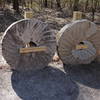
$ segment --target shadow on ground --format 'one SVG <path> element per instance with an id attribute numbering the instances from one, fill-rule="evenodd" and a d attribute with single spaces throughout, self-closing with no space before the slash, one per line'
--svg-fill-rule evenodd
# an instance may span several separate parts
<path id="1" fill-rule="evenodd" d="M 70 80 L 69 76 L 66 76 L 66 74 L 58 69 L 56 69 L 52 67 L 49 67 L 45 68 L 45 69 L 33 72 L 29 72 L 25 73 L 15 72 L 15 71 L 13 72 L 11 82 L 12 80 L 12 86 L 17 95 L 23 100 L 77 100 L 78 95 L 79 91 L 77 85 Z"/>
<path id="2" fill-rule="evenodd" d="M 69 67 L 65 65 L 64 68 L 66 72 L 69 72 L 70 76 L 72 81 L 77 82 L 80 84 L 82 84 L 90 88 L 99 89 L 100 89 L 100 64 L 98 63 L 90 63 L 92 64 L 85 65 L 71 66 L 69 66 Z"/>

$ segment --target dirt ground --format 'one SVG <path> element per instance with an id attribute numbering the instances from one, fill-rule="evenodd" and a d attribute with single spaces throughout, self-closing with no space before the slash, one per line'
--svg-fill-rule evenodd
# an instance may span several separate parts
<path id="1" fill-rule="evenodd" d="M 0 69 L 0 100 L 100 100 L 100 64 L 94 63 L 87 65 L 73 66 L 69 65 L 65 65 L 63 66 L 61 62 L 54 62 L 50 64 L 45 68 L 41 70 L 28 72 L 26 73 L 22 73 L 15 71 L 13 71 L 9 70 L 9 67 L 3 68 L 5 67 L 4 65 L 2 69 Z"/>
<path id="2" fill-rule="evenodd" d="M 67 65 L 63 65 L 61 61 L 57 62 L 53 62 L 49 64 L 46 68 L 40 70 L 27 72 L 28 73 L 24 72 L 23 73 L 15 71 L 11 71 L 2 56 L 1 47 L 1 36 L 0 41 L 0 100 L 100 100 L 100 64 L 98 63 L 93 62 L 92 64 L 86 65 L 75 66 Z M 52 27 L 56 30 L 59 31 L 60 28 L 65 24 L 71 21 L 64 19 L 62 21 L 62 18 L 56 18 L 53 22 L 54 23 Z M 52 22 L 51 20 L 52 19 L 46 16 L 47 21 Z M 42 20 L 45 20 L 43 19 L 39 18 Z M 55 26 L 56 24 L 59 26 Z M 52 17 L 53 18 L 54 20 L 54 17 Z"/>

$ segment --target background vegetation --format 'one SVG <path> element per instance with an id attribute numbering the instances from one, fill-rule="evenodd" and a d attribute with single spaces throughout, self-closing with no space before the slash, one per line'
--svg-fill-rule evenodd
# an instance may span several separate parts
<path id="1" fill-rule="evenodd" d="M 39 12 L 44 10 L 42 9 L 48 8 L 54 10 L 60 11 L 69 16 L 72 16 L 74 10 L 75 11 L 81 11 L 85 13 L 87 13 L 91 12 L 92 16 L 92 22 L 94 19 L 95 12 L 99 13 L 100 11 L 100 0 L 0 0 L 0 8 L 5 9 L 5 8 L 9 8 L 16 12 L 16 13 L 21 14 L 24 10 L 28 10 L 30 9 L 35 12 Z"/>
<path id="2" fill-rule="evenodd" d="M 53 9 L 62 10 L 66 8 L 72 10 L 72 11 L 75 10 L 80 10 L 85 12 L 95 10 L 95 11 L 99 11 L 100 7 L 100 0 L 0 0 L 0 5 L 1 7 L 5 7 L 7 5 L 11 5 L 11 4 L 13 5 L 13 9 L 17 11 L 18 12 L 19 12 L 19 8 L 21 7 L 25 8 L 26 7 L 35 9 L 33 8 L 35 8 L 40 10 L 44 8 L 49 8 Z"/>

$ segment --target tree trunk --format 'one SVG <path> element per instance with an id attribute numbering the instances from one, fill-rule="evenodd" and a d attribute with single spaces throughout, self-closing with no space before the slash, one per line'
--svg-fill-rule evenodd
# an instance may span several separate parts
<path id="1" fill-rule="evenodd" d="M 51 0 L 51 8 L 53 8 L 53 1 Z"/>
<path id="2" fill-rule="evenodd" d="M 48 4 L 47 0 L 45 0 L 44 3 L 45 8 L 49 7 L 48 6 Z"/>
<path id="3" fill-rule="evenodd" d="M 57 4 L 57 8 L 60 9 L 61 9 L 61 7 L 60 0 L 56 0 Z"/>
<path id="4" fill-rule="evenodd" d="M 98 0 L 95 0 L 94 3 L 94 7 L 96 11 L 97 8 Z"/>
<path id="5" fill-rule="evenodd" d="M 95 9 L 94 0 L 92 0 L 92 21 L 94 21 L 95 11 Z"/>
<path id="6" fill-rule="evenodd" d="M 89 2 L 89 0 L 87 0 L 85 6 L 85 10 L 86 12 Z"/>
<path id="7" fill-rule="evenodd" d="M 19 12 L 19 1 L 17 0 L 13 0 L 13 8 L 18 14 Z"/>
<path id="8" fill-rule="evenodd" d="M 3 8 L 3 2 L 4 1 L 0 0 L 0 8 Z"/>
<path id="9" fill-rule="evenodd" d="M 31 0 L 31 9 L 32 7 L 33 0 Z"/>
<path id="10" fill-rule="evenodd" d="M 74 0 L 73 11 L 78 11 L 79 9 L 78 8 L 79 0 Z"/>

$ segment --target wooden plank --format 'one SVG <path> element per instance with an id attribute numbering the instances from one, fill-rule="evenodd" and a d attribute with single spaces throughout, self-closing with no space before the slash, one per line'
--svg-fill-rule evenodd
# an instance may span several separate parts
<path id="1" fill-rule="evenodd" d="M 89 47 L 86 45 L 77 45 L 76 48 L 76 50 L 83 49 L 87 49 Z"/>
<path id="2" fill-rule="evenodd" d="M 19 52 L 22 53 L 27 53 L 38 52 L 42 52 L 47 51 L 47 47 L 30 47 L 28 48 L 20 48 Z"/>

